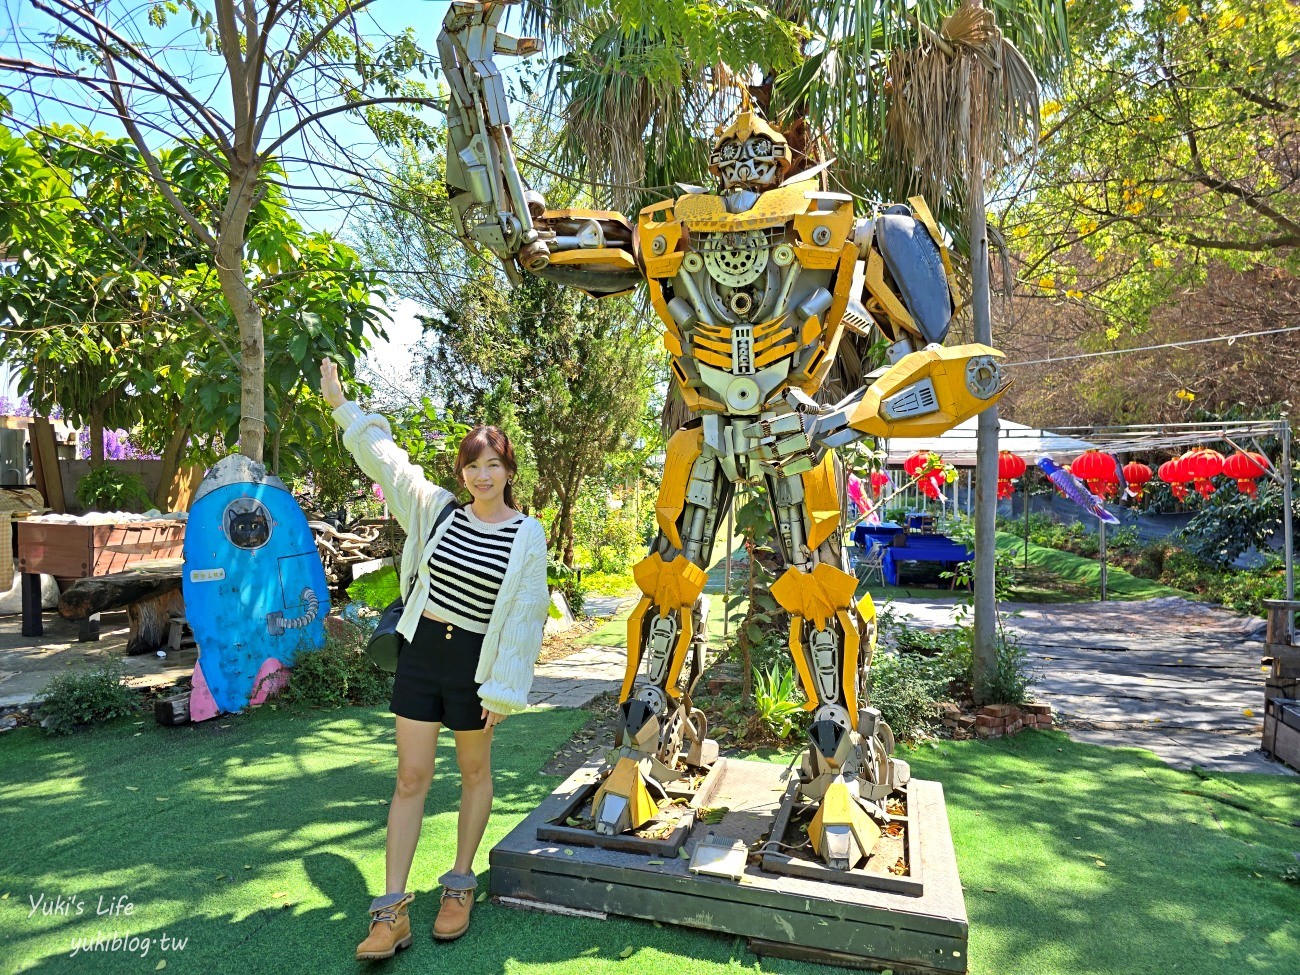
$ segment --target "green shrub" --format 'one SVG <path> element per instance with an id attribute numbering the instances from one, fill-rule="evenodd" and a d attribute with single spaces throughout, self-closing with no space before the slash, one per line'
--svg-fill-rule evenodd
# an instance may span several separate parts
<path id="1" fill-rule="evenodd" d="M 587 590 L 580 577 L 579 570 L 567 567 L 562 561 L 553 558 L 548 562 L 547 575 L 549 588 L 553 591 L 558 590 L 563 593 L 570 609 L 575 617 L 583 615 Z"/>
<path id="2" fill-rule="evenodd" d="M 1225 575 L 1215 586 L 1211 594 L 1226 608 L 1239 612 L 1262 617 L 1266 615 L 1264 603 L 1265 599 L 1285 599 L 1285 574 L 1275 563 L 1257 569 L 1234 572 Z"/>
<path id="3" fill-rule="evenodd" d="M 382 611 L 401 595 L 396 567 L 389 565 L 359 577 L 348 586 L 347 593 L 350 598 L 371 608 Z"/>
<path id="4" fill-rule="evenodd" d="M 932 729 L 938 714 L 937 704 L 948 697 L 950 681 L 942 657 L 927 657 L 911 654 L 877 652 L 872 664 L 870 704 L 880 711 L 899 740 L 917 740 Z"/>
<path id="5" fill-rule="evenodd" d="M 786 739 L 797 726 L 795 719 L 803 710 L 792 668 L 771 665 L 765 673 L 757 668 L 753 670 L 755 714 L 771 734 L 780 739 Z"/>
<path id="6" fill-rule="evenodd" d="M 1036 679 L 1030 672 L 1028 666 L 1028 653 L 1019 643 L 1003 634 L 999 634 L 996 643 L 995 665 L 993 671 L 985 675 L 976 688 L 976 699 L 985 703 L 1018 705 L 1025 701 L 1027 689 Z"/>
<path id="7" fill-rule="evenodd" d="M 335 708 L 348 705 L 370 706 L 385 703 L 390 699 L 393 677 L 376 667 L 363 651 L 362 637 L 344 639 L 327 635 L 324 647 L 298 654 L 283 698 L 286 702 L 318 708 Z"/>
<path id="8" fill-rule="evenodd" d="M 1140 538 L 1137 525 L 1127 525 L 1108 531 L 1107 539 L 1108 549 L 1127 552 L 1143 548 Z"/>
<path id="9" fill-rule="evenodd" d="M 1164 542 L 1156 542 L 1142 549 L 1138 562 L 1130 571 L 1132 575 L 1148 579 L 1158 579 L 1162 577 L 1168 556 L 1176 550 L 1172 545 Z"/>
<path id="10" fill-rule="evenodd" d="M 133 714 L 140 706 L 139 698 L 125 682 L 125 670 L 120 662 L 114 658 L 108 658 L 95 668 L 72 671 L 55 677 L 46 684 L 41 693 L 43 699 L 40 708 L 47 731 L 58 734 L 69 734 L 79 726 Z"/>
<path id="11" fill-rule="evenodd" d="M 79 503 L 88 510 L 141 512 L 152 506 L 152 501 L 140 476 L 104 462 L 98 467 L 93 468 L 78 482 L 75 493 Z"/>

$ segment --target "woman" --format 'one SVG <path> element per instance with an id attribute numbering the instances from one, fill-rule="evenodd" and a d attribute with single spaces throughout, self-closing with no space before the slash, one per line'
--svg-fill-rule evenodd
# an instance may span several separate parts
<path id="1" fill-rule="evenodd" d="M 397 781 L 389 812 L 386 851 L 386 892 L 371 903 L 369 935 L 357 948 L 357 959 L 387 959 L 412 942 L 407 908 L 415 896 L 405 889 L 421 828 L 426 794 L 432 781 L 437 737 L 442 724 L 453 731 L 462 781 L 455 864 L 438 879 L 443 889 L 433 936 L 443 941 L 458 938 L 468 929 L 476 882 L 472 867 L 494 798 L 489 757 L 494 727 L 511 714 L 525 709 L 550 601 L 546 578 L 546 536 L 541 523 L 514 510 L 512 484 L 517 468 L 510 440 L 495 427 L 477 426 L 461 442 L 455 464 L 456 479 L 467 488 L 472 502 L 460 508 L 451 493 L 431 483 L 394 441 L 387 421 L 346 400 L 334 362 L 321 362 L 322 392 L 343 432 L 343 441 L 363 471 L 381 486 L 386 502 L 408 535 L 399 576 L 405 607 L 397 629 L 408 641 L 399 658 L 391 704 L 396 719 Z"/>

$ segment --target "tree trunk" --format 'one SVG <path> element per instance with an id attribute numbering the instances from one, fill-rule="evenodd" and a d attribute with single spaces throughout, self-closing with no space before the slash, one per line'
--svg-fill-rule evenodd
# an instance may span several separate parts
<path id="1" fill-rule="evenodd" d="M 89 427 L 90 465 L 91 469 L 97 468 L 102 465 L 105 459 L 104 452 L 104 415 L 102 409 L 93 409 L 89 418 Z"/>
<path id="2" fill-rule="evenodd" d="M 162 468 L 158 485 L 152 503 L 160 510 L 165 510 L 169 500 L 170 490 L 178 469 L 180 457 L 189 435 L 189 425 L 182 425 L 172 434 L 162 453 Z"/>
<path id="3" fill-rule="evenodd" d="M 574 568 L 573 525 L 572 516 L 572 504 L 567 493 L 563 501 L 559 517 L 559 535 L 557 547 L 561 549 L 562 560 L 569 569 Z"/>
<path id="4" fill-rule="evenodd" d="M 259 464 L 263 461 L 265 449 L 265 365 L 263 316 L 247 283 L 244 269 L 246 224 L 254 202 L 258 172 L 253 166 L 232 166 L 229 197 L 224 210 L 217 256 L 217 273 L 223 294 L 238 325 L 240 341 L 240 381 L 241 385 L 239 433 L 240 453 Z"/>

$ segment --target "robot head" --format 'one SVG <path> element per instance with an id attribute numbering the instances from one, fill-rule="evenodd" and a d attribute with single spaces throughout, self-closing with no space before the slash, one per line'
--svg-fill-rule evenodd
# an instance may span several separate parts
<path id="1" fill-rule="evenodd" d="M 710 156 L 710 172 L 719 178 L 724 190 L 747 189 L 760 191 L 770 189 L 779 184 L 792 165 L 789 147 L 784 136 L 760 117 L 750 104 L 747 92 L 742 91 L 742 107 L 735 121 L 727 128 L 718 127 L 716 141 Z"/>

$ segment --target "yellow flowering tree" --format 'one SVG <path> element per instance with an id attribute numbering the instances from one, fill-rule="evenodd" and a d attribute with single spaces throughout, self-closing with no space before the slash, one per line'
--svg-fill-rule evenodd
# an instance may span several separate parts
<path id="1" fill-rule="evenodd" d="M 1003 228 L 1015 259 L 1017 295 L 1092 305 L 1104 318 L 1109 339 L 1145 329 L 1152 310 L 1176 294 L 1201 285 L 1213 267 L 1238 271 L 1269 269 L 1288 276 L 1300 269 L 1300 123 L 1300 49 L 1294 0 L 1158 0 L 1141 3 L 1081 2 L 1070 4 L 1074 71 L 1042 102 L 1041 158 L 1003 212 Z"/>

